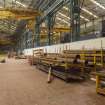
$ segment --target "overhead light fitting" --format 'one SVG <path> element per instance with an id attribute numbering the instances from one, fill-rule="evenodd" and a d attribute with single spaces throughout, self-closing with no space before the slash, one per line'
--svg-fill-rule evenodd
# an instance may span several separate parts
<path id="1" fill-rule="evenodd" d="M 91 2 L 95 4 L 101 8 L 105 10 L 105 7 L 96 1 L 94 0 L 90 0 Z"/>
<path id="2" fill-rule="evenodd" d="M 81 8 L 83 11 L 96 18 L 98 18 L 98 16 L 97 16 L 91 12 L 84 8 Z M 66 10 L 68 10 L 68 8 L 64 6 L 63 8 Z"/>
<path id="3" fill-rule="evenodd" d="M 64 17 L 70 20 L 70 18 L 69 17 L 65 15 L 60 12 L 57 13 Z"/>
<path id="4" fill-rule="evenodd" d="M 15 3 L 20 5 L 26 8 L 27 6 L 24 4 L 16 0 L 13 0 L 14 3 L 15 1 Z"/>
<path id="5" fill-rule="evenodd" d="M 80 16 L 81 18 L 88 22 L 90 21 L 90 20 L 81 15 Z"/>
<path id="6" fill-rule="evenodd" d="M 70 10 L 68 8 L 64 6 L 63 8 L 66 10 Z"/>
<path id="7" fill-rule="evenodd" d="M 70 20 L 71 18 L 68 17 L 60 12 L 57 13 L 59 14 L 66 18 Z M 81 15 L 79 16 L 86 21 L 88 21 L 89 23 L 90 20 Z"/>
<path id="8" fill-rule="evenodd" d="M 96 18 L 97 18 L 99 17 L 95 15 L 91 12 L 84 8 L 81 8 L 83 11 L 91 15 Z"/>
<path id="9" fill-rule="evenodd" d="M 59 17 L 57 17 L 57 19 L 67 24 L 71 24 L 70 23 L 63 19 Z"/>

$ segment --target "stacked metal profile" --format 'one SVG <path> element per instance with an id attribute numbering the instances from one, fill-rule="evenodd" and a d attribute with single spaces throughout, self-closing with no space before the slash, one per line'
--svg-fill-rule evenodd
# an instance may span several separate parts
<path id="1" fill-rule="evenodd" d="M 96 73 L 96 91 L 97 93 L 105 95 L 105 67 L 103 72 L 100 72 Z"/>
<path id="2" fill-rule="evenodd" d="M 93 64 L 102 65 L 102 67 L 105 63 L 105 50 L 92 50 L 88 51 L 84 50 L 84 59 L 88 59 L 89 61 L 95 63 Z"/>
<path id="3" fill-rule="evenodd" d="M 80 54 L 81 55 L 81 59 L 82 59 L 89 62 L 90 64 L 94 64 L 94 65 L 93 69 L 92 66 L 91 65 L 92 70 L 91 68 L 91 72 L 94 72 L 90 74 L 93 74 L 91 75 L 92 77 L 96 76 L 96 91 L 97 93 L 105 95 L 105 50 L 103 49 L 99 50 L 87 50 L 77 51 L 79 55 Z M 74 53 L 75 55 L 74 51 L 70 51 L 71 55 L 72 54 Z M 66 53 L 68 53 L 67 51 Z"/>
<path id="4" fill-rule="evenodd" d="M 37 50 L 33 50 L 33 55 L 32 56 L 28 56 L 28 60 L 30 65 L 36 65 L 38 61 L 37 61 L 41 55 L 42 57 L 44 53 L 43 54 L 43 49 L 35 49 Z"/>
<path id="5" fill-rule="evenodd" d="M 97 66 L 99 62 L 101 64 L 103 60 L 101 59 L 103 58 L 101 54 L 103 52 L 99 50 L 97 50 L 93 51 L 93 50 L 64 50 L 63 53 L 44 53 L 40 48 L 38 52 L 38 50 L 33 52 L 33 64 L 36 64 L 38 68 L 44 71 L 48 72 L 50 67 L 52 70 L 52 74 L 65 80 L 72 79 L 70 78 L 77 79 L 83 79 L 92 71 L 96 71 L 96 64 Z M 76 63 L 74 63 L 76 56 L 80 56 L 80 60 L 79 58 Z M 39 55 L 39 56 L 37 55 L 36 57 L 36 51 Z M 97 56 L 101 57 L 100 59 L 98 58 L 97 57 Z M 96 62 L 97 60 L 98 62 L 98 63 Z"/>

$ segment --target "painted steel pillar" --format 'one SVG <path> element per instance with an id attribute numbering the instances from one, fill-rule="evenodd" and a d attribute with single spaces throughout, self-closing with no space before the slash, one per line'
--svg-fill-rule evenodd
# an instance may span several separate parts
<path id="1" fill-rule="evenodd" d="M 39 20 L 40 22 L 40 17 L 36 17 L 35 32 L 35 42 L 34 40 L 35 44 L 35 48 L 36 47 L 40 46 L 40 27 Z"/>
<path id="2" fill-rule="evenodd" d="M 20 35 L 19 44 L 19 49 L 20 53 L 19 51 L 20 55 L 22 52 L 22 37 Z"/>
<path id="3" fill-rule="evenodd" d="M 25 47 L 27 50 L 27 32 L 25 30 L 24 34 L 25 40 Z"/>
<path id="4" fill-rule="evenodd" d="M 24 37 L 25 36 L 21 35 L 21 40 L 20 38 L 21 42 L 21 53 L 24 49 Z"/>
<path id="5" fill-rule="evenodd" d="M 24 42 L 25 46 L 24 44 L 25 49 L 27 49 L 27 38 L 28 40 L 27 35 L 27 31 L 25 30 L 23 34 L 24 36 Z"/>
<path id="6" fill-rule="evenodd" d="M 52 45 L 53 43 L 53 29 L 55 22 L 55 17 L 52 13 L 52 15 L 48 15 L 46 18 L 46 22 L 48 35 L 47 41 L 47 45 Z"/>
<path id="7" fill-rule="evenodd" d="M 71 41 L 78 41 L 80 38 L 80 0 L 70 0 L 70 10 L 71 14 L 70 12 L 71 20 L 71 28 L 72 26 L 71 35 Z"/>

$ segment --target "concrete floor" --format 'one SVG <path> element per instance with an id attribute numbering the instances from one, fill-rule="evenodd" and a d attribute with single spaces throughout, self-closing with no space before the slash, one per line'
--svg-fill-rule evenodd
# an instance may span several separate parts
<path id="1" fill-rule="evenodd" d="M 10 59 L 12 60 L 7 60 L 7 63 L 5 64 L 0 64 L 0 105 L 104 105 L 105 103 L 105 97 L 100 95 L 97 95 L 95 91 L 95 84 L 90 82 L 80 83 L 68 83 L 68 84 L 61 80 L 56 78 L 54 80 L 51 84 L 48 84 L 46 83 L 47 77 L 46 73 L 41 72 L 43 71 L 39 71 L 33 67 L 32 67 L 28 65 L 27 61 L 23 60 L 16 60 Z"/>

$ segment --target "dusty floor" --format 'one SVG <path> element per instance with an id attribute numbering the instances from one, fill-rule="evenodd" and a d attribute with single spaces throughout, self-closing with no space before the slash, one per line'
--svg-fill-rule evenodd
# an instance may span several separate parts
<path id="1" fill-rule="evenodd" d="M 46 83 L 47 77 L 46 73 L 44 73 L 41 71 L 36 70 L 35 67 L 32 67 L 28 65 L 27 61 L 23 60 L 16 60 L 10 59 L 12 60 L 7 60 L 7 63 L 5 64 L 0 64 L 0 105 L 105 105 L 105 97 L 100 95 L 97 95 L 95 91 L 95 84 L 87 82 L 83 83 L 68 83 L 68 84 L 61 80 L 56 78 L 55 79 L 51 84 L 48 84 Z"/>

